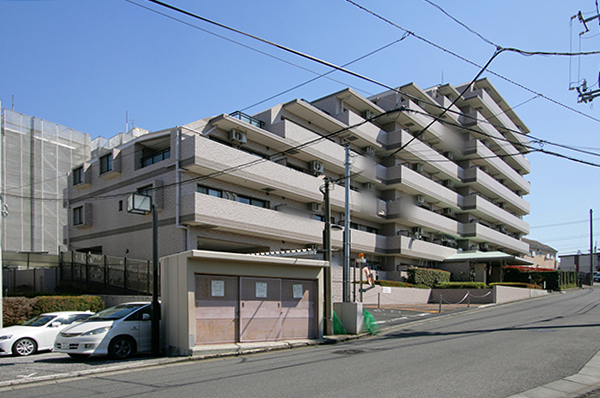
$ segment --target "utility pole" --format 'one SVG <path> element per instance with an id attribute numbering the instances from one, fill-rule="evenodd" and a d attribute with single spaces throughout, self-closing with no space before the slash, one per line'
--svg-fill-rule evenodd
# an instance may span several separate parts
<path id="1" fill-rule="evenodd" d="M 343 286 L 343 302 L 350 302 L 350 212 L 349 207 L 350 185 L 350 148 L 349 144 L 346 144 L 345 151 L 345 205 L 344 238 L 343 246 L 344 252 Z"/>
<path id="2" fill-rule="evenodd" d="M 579 94 L 578 103 L 584 102 L 582 103 L 592 102 L 592 100 L 600 95 L 600 89 L 593 90 L 589 90 L 587 84 L 587 80 L 584 79 L 582 85 L 575 88 Z M 600 18 L 600 14 L 595 15 L 588 18 L 584 17 L 581 11 L 580 11 L 570 19 L 572 20 L 576 18 L 582 23 L 584 27 L 584 31 L 580 32 L 579 35 L 580 36 L 590 31 L 587 23 L 595 19 Z M 600 81 L 600 75 L 599 78 Z"/>
<path id="3" fill-rule="evenodd" d="M 324 197 L 325 226 L 323 232 L 323 260 L 329 263 L 325 270 L 325 320 L 325 335 L 334 335 L 333 324 L 333 302 L 332 279 L 331 258 L 332 260 L 331 249 L 331 216 L 330 193 L 330 180 L 325 176 L 324 185 L 320 189 Z"/>
<path id="4" fill-rule="evenodd" d="M 594 259 L 593 240 L 593 211 L 594 210 L 590 209 L 590 286 L 593 286 L 594 266 Z"/>

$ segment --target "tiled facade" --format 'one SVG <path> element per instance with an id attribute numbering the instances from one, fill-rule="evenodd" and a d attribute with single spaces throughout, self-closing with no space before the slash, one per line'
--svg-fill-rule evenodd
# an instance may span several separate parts
<path id="1" fill-rule="evenodd" d="M 367 99 L 349 88 L 312 102 L 296 100 L 265 110 L 250 117 L 241 113 L 219 115 L 167 130 L 145 134 L 123 144 L 98 150 L 96 157 L 71 174 L 69 187 L 70 249 L 149 260 L 152 255 L 152 216 L 127 213 L 127 196 L 141 189 L 152 194 L 159 211 L 159 257 L 192 249 L 250 253 L 321 247 L 324 226 L 322 204 L 323 175 L 336 181 L 331 192 L 332 222 L 344 225 L 344 196 L 345 144 L 351 147 L 350 213 L 352 258 L 362 251 L 370 265 L 384 271 L 399 271 L 411 265 L 433 266 L 456 253 L 470 251 L 499 251 L 517 256 L 528 254 L 529 246 L 520 239 L 530 230 L 523 218 L 530 210 L 524 198 L 531 188 L 524 177 L 529 172 L 527 128 L 487 79 L 476 82 L 440 120 L 433 119 L 467 87 L 446 85 L 423 90 L 412 84 Z M 333 263 L 340 261 L 343 233 L 332 231 Z"/>

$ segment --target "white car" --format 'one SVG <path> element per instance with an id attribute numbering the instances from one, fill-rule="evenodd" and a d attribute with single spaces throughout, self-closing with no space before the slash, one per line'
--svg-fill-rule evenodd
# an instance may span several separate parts
<path id="1" fill-rule="evenodd" d="M 136 353 L 151 351 L 151 303 L 143 302 L 135 302 L 131 303 L 125 303 L 106 309 L 95 314 L 84 321 L 62 331 L 57 335 L 54 345 L 54 351 L 65 353 L 74 358 L 83 358 L 93 355 L 107 355 L 116 359 L 125 359 Z"/>
<path id="2" fill-rule="evenodd" d="M 62 311 L 60 312 L 45 313 L 27 321 L 20 325 L 12 326 L 0 329 L 0 355 L 7 355 L 26 356 L 42 350 L 52 350 L 55 338 L 59 332 L 69 326 L 76 321 L 85 319 L 91 316 L 93 312 L 69 311 Z"/>

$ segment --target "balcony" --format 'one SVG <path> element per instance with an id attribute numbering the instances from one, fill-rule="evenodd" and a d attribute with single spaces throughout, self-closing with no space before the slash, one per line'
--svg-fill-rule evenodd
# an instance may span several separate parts
<path id="1" fill-rule="evenodd" d="M 194 135 L 187 138 L 181 146 L 182 155 L 181 168 L 199 174 L 207 174 L 228 170 L 228 172 L 215 177 L 253 189 L 260 190 L 268 189 L 288 198 L 304 202 L 322 202 L 323 196 L 319 190 L 324 181 L 313 176 L 270 161 L 259 159 L 255 156 L 199 136 Z M 344 189 L 333 189 L 330 194 L 332 208 L 339 211 L 344 209 L 345 201 L 345 194 Z M 350 191 L 350 211 L 355 212 L 361 212 L 361 200 L 359 192 Z M 376 169 L 372 168 L 373 175 Z M 243 166 L 251 163 L 251 166 Z"/>
<path id="2" fill-rule="evenodd" d="M 260 236 L 265 238 L 295 242 L 301 244 L 318 243 L 322 242 L 324 223 L 313 219 L 268 209 L 253 206 L 196 192 L 181 197 L 181 222 L 185 225 L 223 230 L 245 235 Z M 386 247 L 386 237 L 363 231 L 352 230 L 351 241 L 353 250 L 369 252 L 384 252 Z M 343 244 L 343 233 L 332 233 L 332 246 L 341 248 Z"/>
<path id="3" fill-rule="evenodd" d="M 385 181 L 388 186 L 400 188 L 405 192 L 412 195 L 419 194 L 426 196 L 426 201 L 431 201 L 440 202 L 447 207 L 460 208 L 462 205 L 462 197 L 456 192 L 412 170 L 405 166 L 401 165 L 387 168 Z M 377 170 L 381 173 L 381 169 Z"/>
<path id="4" fill-rule="evenodd" d="M 523 134 L 514 133 L 513 131 L 523 131 L 523 129 L 518 126 L 496 102 L 485 89 L 479 89 L 477 90 L 469 91 L 464 95 L 465 101 L 476 109 L 481 111 L 484 117 L 492 123 L 501 125 L 509 129 L 505 132 L 509 139 L 514 142 L 519 144 L 524 147 L 528 147 L 529 141 L 527 137 Z M 524 149 L 518 149 L 522 151 Z"/>
<path id="5" fill-rule="evenodd" d="M 398 254 L 417 259 L 424 259 L 432 261 L 442 261 L 446 258 L 451 256 L 457 253 L 457 250 L 452 248 L 416 239 L 411 237 L 401 236 L 387 237 L 387 248 L 386 253 L 391 255 Z"/>
<path id="6" fill-rule="evenodd" d="M 356 136 L 360 141 L 354 141 L 355 144 L 362 147 L 368 145 L 375 146 L 376 148 L 384 144 L 385 146 L 387 139 L 387 132 L 381 129 L 374 124 L 369 122 L 365 123 L 365 119 L 351 111 L 348 110 L 335 116 L 339 120 L 345 124 L 351 126 L 363 123 L 359 126 L 354 128 L 354 131 L 359 134 Z"/>
<path id="7" fill-rule="evenodd" d="M 517 217 L 493 204 L 484 198 L 477 195 L 470 195 L 465 197 L 464 196 L 463 209 L 484 220 L 489 221 L 495 224 L 501 224 L 507 227 L 515 230 L 522 234 L 529 234 L 529 224 Z"/>
<path id="8" fill-rule="evenodd" d="M 388 144 L 387 149 L 399 148 L 409 142 L 411 143 L 402 150 L 420 160 L 427 170 L 433 173 L 441 173 L 440 179 L 454 179 L 458 180 L 462 179 L 463 169 L 455 163 L 433 149 L 419 139 L 413 139 L 414 137 L 405 130 L 399 130 L 394 132 L 388 133 Z"/>
<path id="9" fill-rule="evenodd" d="M 505 180 L 505 185 L 514 191 L 521 190 L 523 195 L 530 193 L 530 184 L 522 175 L 518 173 L 502 159 L 496 156 L 496 154 L 487 147 L 479 140 L 471 140 L 466 143 L 464 155 L 471 159 L 473 159 L 474 163 L 486 165 L 491 170 L 489 174 L 500 174 L 500 176 L 495 176 Z"/>
<path id="10" fill-rule="evenodd" d="M 487 242 L 495 246 L 498 246 L 506 250 L 516 252 L 520 254 L 527 254 L 529 251 L 529 244 L 516 239 L 478 223 L 474 222 L 475 223 L 463 224 L 463 237 L 468 238 L 473 238 L 480 241 Z"/>
<path id="11" fill-rule="evenodd" d="M 460 236 L 462 231 L 460 229 L 460 223 L 453 219 L 415 205 L 411 202 L 407 203 L 403 203 L 403 201 L 396 201 L 387 203 L 388 215 L 388 220 L 401 219 L 406 222 L 416 226 L 420 226 L 433 231 L 454 236 Z"/>
<path id="12" fill-rule="evenodd" d="M 252 117 L 240 111 L 236 111 L 234 112 L 229 115 L 247 123 L 254 126 L 259 128 L 264 129 L 265 123 L 262 121 Z"/>
<path id="13" fill-rule="evenodd" d="M 530 208 L 529 203 L 505 186 L 501 184 L 487 173 L 475 167 L 465 170 L 465 176 L 463 182 L 469 184 L 477 191 L 490 198 L 494 198 L 499 202 L 504 202 L 508 210 L 520 215 L 524 215 L 529 214 Z"/>
<path id="14" fill-rule="evenodd" d="M 522 170 L 521 174 L 528 174 L 530 171 L 530 162 L 522 153 L 524 148 L 517 148 L 512 144 L 517 142 L 513 140 L 509 141 L 493 126 L 487 123 L 479 121 L 483 119 L 482 115 L 477 111 L 473 111 L 461 117 L 461 122 L 468 126 L 474 127 L 482 133 L 480 134 L 474 133 L 480 140 L 487 140 L 491 142 L 494 148 L 493 153 L 504 156 L 504 161 L 509 164 L 512 168 Z"/>

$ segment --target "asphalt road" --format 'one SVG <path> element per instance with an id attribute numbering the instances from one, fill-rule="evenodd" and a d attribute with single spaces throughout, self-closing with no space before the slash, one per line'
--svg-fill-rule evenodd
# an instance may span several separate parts
<path id="1" fill-rule="evenodd" d="M 577 373 L 600 348 L 600 288 L 573 291 L 544 298 L 468 311 L 451 316 L 432 318 L 427 322 L 406 324 L 395 330 L 390 329 L 374 337 L 339 344 L 315 346 L 258 354 L 181 363 L 135 370 L 131 369 L 39 384 L 31 384 L 0 390 L 2 397 L 85 397 L 99 395 L 117 397 L 140 395 L 155 397 L 168 395 L 172 397 L 231 397 L 243 395 L 253 397 L 337 397 L 360 396 L 399 397 L 506 397 Z M 5 370 L 5 358 L 0 358 L 0 369 Z M 95 366 L 86 362 L 81 366 Z"/>

